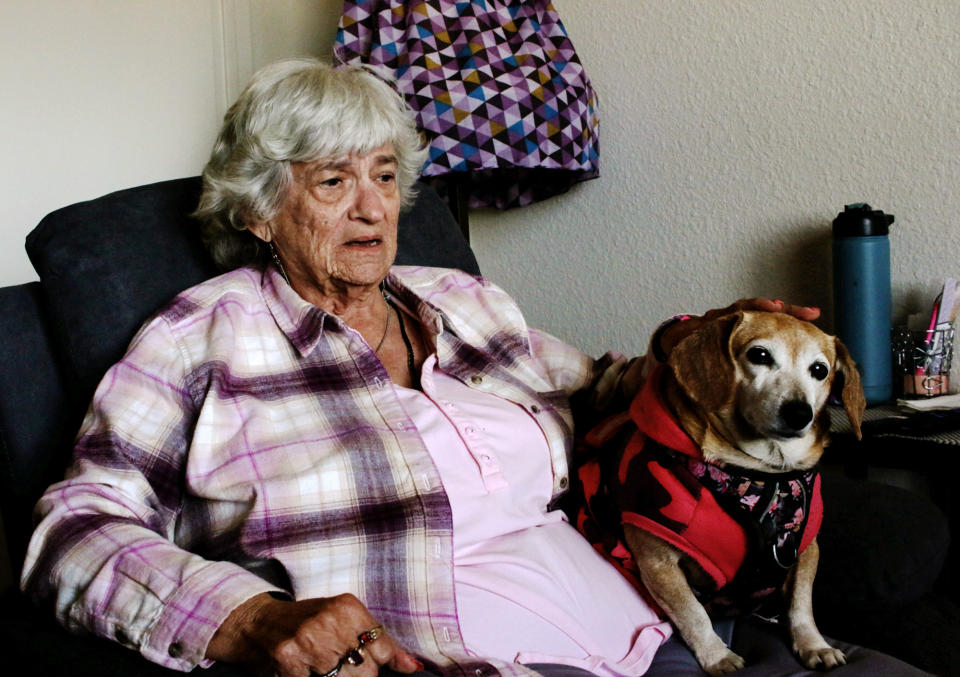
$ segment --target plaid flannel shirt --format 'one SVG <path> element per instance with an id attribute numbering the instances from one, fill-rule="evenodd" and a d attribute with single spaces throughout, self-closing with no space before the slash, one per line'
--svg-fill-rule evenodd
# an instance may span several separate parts
<path id="1" fill-rule="evenodd" d="M 80 432 L 68 478 L 50 487 L 37 506 L 40 520 L 29 549 L 21 585 L 33 596 L 55 601 L 57 617 L 65 626 L 117 640 L 158 663 L 185 671 L 203 663 L 206 644 L 232 609 L 261 591 L 288 590 L 299 599 L 353 592 L 393 634 L 431 668 L 448 673 L 525 673 L 525 667 L 468 657 L 459 633 L 453 589 L 451 511 L 436 469 L 418 433 L 400 405 L 390 379 L 369 344 L 337 318 L 305 302 L 273 271 L 242 268 L 206 282 L 179 295 L 140 330 L 124 358 L 110 369 L 99 386 Z M 517 305 L 498 287 L 458 271 L 397 266 L 386 280 L 391 292 L 418 315 L 437 351 L 439 367 L 471 387 L 503 397 L 524 407 L 540 425 L 551 449 L 554 498 L 566 491 L 572 431 L 568 395 L 590 381 L 594 360 L 548 335 L 527 328 Z"/>

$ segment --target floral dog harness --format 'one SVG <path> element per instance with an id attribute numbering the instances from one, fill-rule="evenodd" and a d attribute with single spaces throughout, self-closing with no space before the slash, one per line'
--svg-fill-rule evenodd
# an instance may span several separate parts
<path id="1" fill-rule="evenodd" d="M 584 451 L 591 457 L 577 469 L 585 500 L 576 515 L 576 524 L 585 536 L 639 586 L 633 559 L 622 541 L 622 524 L 629 524 L 650 532 L 692 557 L 709 577 L 712 584 L 694 591 L 712 616 L 754 612 L 776 616 L 776 594 L 799 555 L 816 536 L 823 516 L 819 472 L 815 469 L 781 474 L 771 474 L 708 463 L 666 408 L 659 395 L 660 371 L 654 373 L 631 405 L 624 424 L 610 432 L 611 425 L 599 426 L 586 435 Z"/>

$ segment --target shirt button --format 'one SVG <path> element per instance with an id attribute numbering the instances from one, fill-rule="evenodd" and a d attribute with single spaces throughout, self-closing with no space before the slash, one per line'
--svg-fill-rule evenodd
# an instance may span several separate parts
<path id="1" fill-rule="evenodd" d="M 531 408 L 531 412 L 535 414 L 539 414 L 541 411 L 540 407 L 537 405 L 532 405 Z"/>
<path id="2" fill-rule="evenodd" d="M 560 487 L 565 489 L 568 485 L 569 481 L 567 477 L 562 477 L 560 480 L 559 485 Z"/>
<path id="3" fill-rule="evenodd" d="M 481 461 L 486 464 L 489 464 L 491 461 L 491 457 L 488 455 L 485 455 L 485 454 L 481 456 Z"/>
<path id="4" fill-rule="evenodd" d="M 473 384 L 478 385 L 482 383 L 483 381 L 483 377 L 479 375 L 473 375 L 470 380 Z"/>
<path id="5" fill-rule="evenodd" d="M 179 642 L 174 642 L 169 646 L 168 651 L 169 656 L 173 658 L 179 658 L 183 653 L 183 645 Z"/>

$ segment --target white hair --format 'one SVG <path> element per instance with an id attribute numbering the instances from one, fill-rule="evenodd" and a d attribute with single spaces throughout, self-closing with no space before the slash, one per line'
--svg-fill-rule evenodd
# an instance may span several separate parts
<path id="1" fill-rule="evenodd" d="M 279 61 L 260 69 L 227 112 L 203 175 L 203 192 L 195 215 L 202 222 L 204 242 L 219 267 L 229 269 L 265 260 L 265 245 L 247 230 L 251 224 L 268 221 L 279 211 L 291 181 L 291 163 L 308 162 L 354 154 L 364 155 L 383 145 L 391 145 L 398 162 L 397 183 L 402 206 L 408 206 L 415 196 L 414 185 L 427 154 L 411 112 L 399 92 L 364 66 L 346 65 L 333 66 L 313 58 L 298 58 Z"/>

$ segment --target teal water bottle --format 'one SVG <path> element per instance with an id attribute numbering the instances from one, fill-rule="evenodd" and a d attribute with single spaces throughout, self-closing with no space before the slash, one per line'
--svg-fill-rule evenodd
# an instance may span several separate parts
<path id="1" fill-rule="evenodd" d="M 846 205 L 833 222 L 833 254 L 835 331 L 848 349 L 860 369 L 865 397 L 868 404 L 876 404 L 888 401 L 892 398 L 892 365 L 890 340 L 892 303 L 891 297 L 889 227 L 895 216 L 872 209 L 867 203 Z"/>

